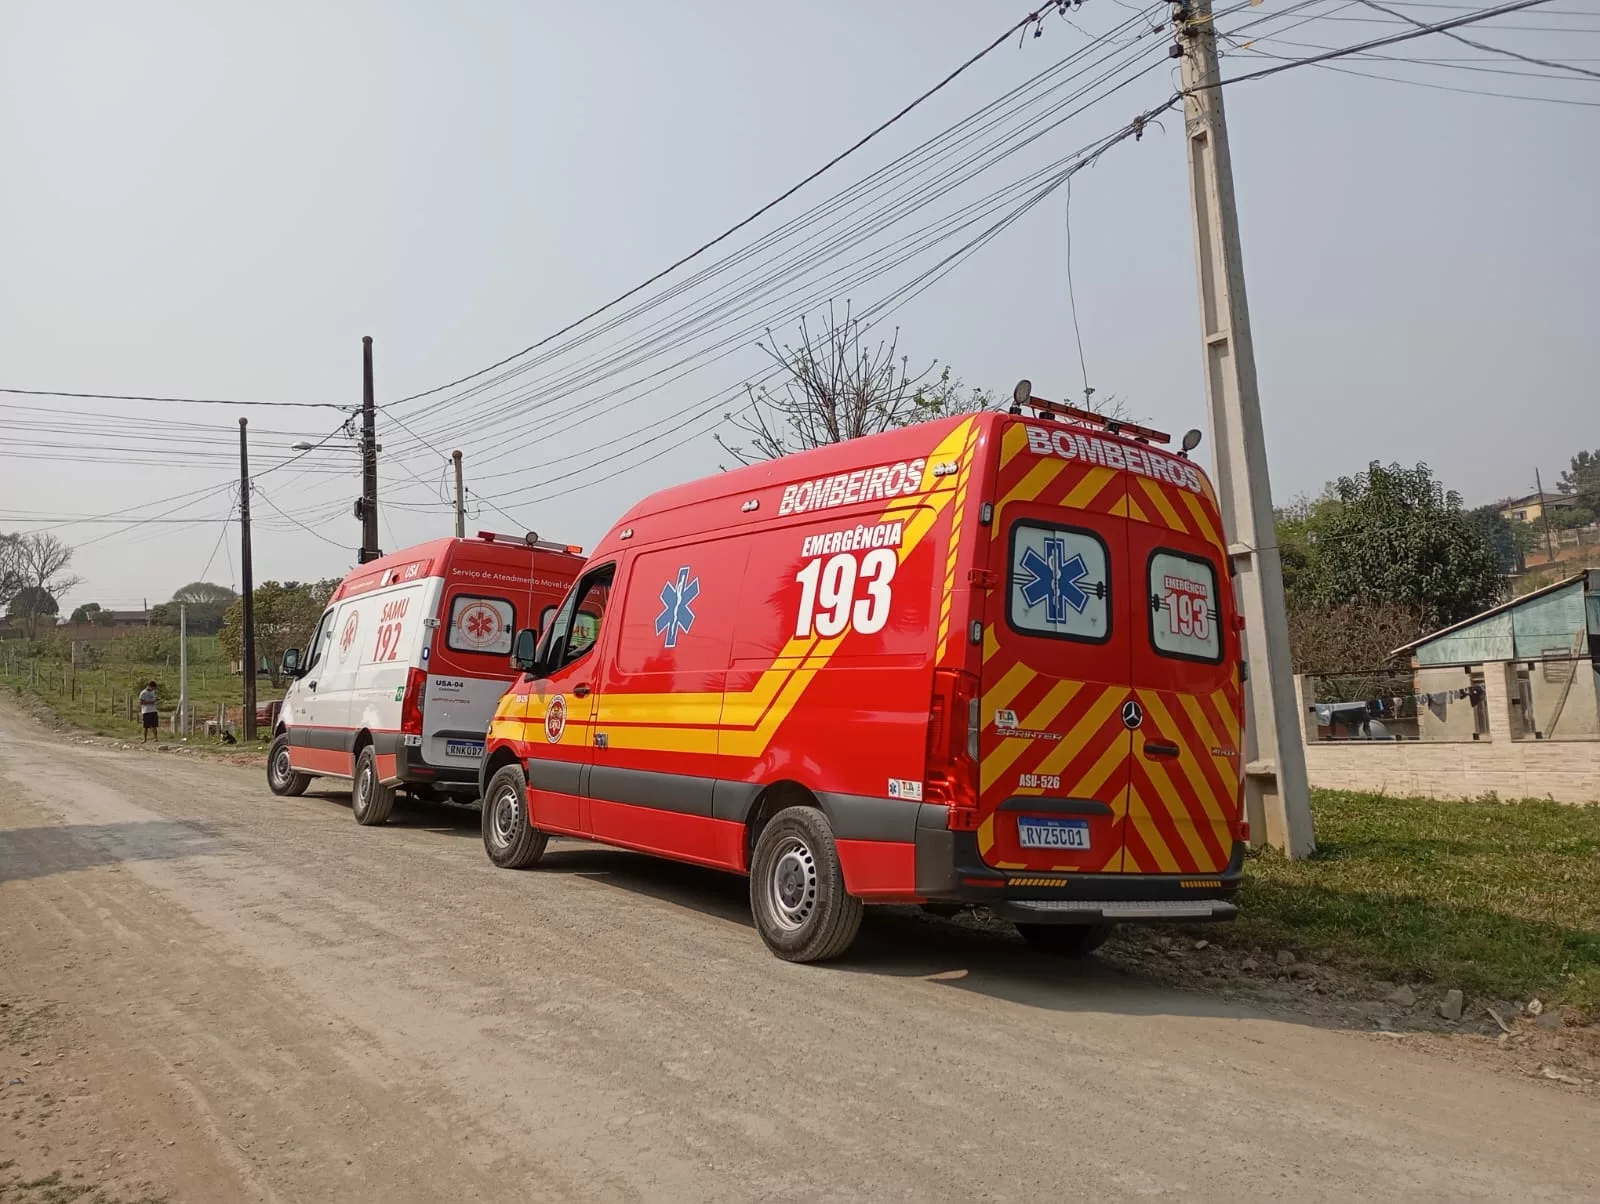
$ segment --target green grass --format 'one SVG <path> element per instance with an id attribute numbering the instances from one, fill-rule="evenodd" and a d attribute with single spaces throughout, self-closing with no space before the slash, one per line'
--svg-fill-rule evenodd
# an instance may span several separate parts
<path id="1" fill-rule="evenodd" d="M 1534 996 L 1600 1016 L 1600 809 L 1538 801 L 1437 801 L 1318 790 L 1312 792 L 1319 851 L 1310 859 L 1292 862 L 1269 850 L 1250 857 L 1240 901 L 1240 919 L 1223 938 L 1228 943 L 1316 954 L 1393 981 L 1429 980 L 1479 997 L 1522 1001 Z"/>
<path id="2" fill-rule="evenodd" d="M 0 683 L 39 700 L 65 724 L 107 737 L 138 740 L 142 730 L 135 705 L 130 713 L 129 702 L 149 679 L 158 683 L 164 737 L 171 738 L 170 719 L 179 697 L 179 658 L 177 638 L 156 630 L 80 647 L 80 664 L 73 666 L 67 644 L 59 639 L 0 641 Z M 214 637 L 190 637 L 189 660 L 191 708 L 195 729 L 202 730 L 206 720 L 215 717 L 219 703 L 238 709 L 241 703 L 241 680 L 223 657 Z M 257 682 L 258 704 L 280 697 L 282 692 L 264 678 Z M 196 736 L 189 742 L 194 745 L 221 744 L 220 740 Z"/>

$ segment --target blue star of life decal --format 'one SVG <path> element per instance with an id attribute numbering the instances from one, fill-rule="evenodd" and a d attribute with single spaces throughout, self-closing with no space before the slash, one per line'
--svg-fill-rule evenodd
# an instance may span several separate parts
<path id="1" fill-rule="evenodd" d="M 655 633 L 659 636 L 665 635 L 664 646 L 668 648 L 675 647 L 679 634 L 689 634 L 696 617 L 692 605 L 701 589 L 698 577 L 690 578 L 690 568 L 686 566 L 680 568 L 675 581 L 669 581 L 662 588 L 660 598 L 664 609 L 655 620 Z"/>
<path id="2" fill-rule="evenodd" d="M 1075 553 L 1068 559 L 1065 541 L 1059 537 L 1044 539 L 1044 555 L 1032 548 L 1025 549 L 1018 566 L 1025 575 L 1021 580 L 1021 595 L 1030 608 L 1046 602 L 1048 622 L 1061 623 L 1068 619 L 1067 607 L 1082 615 L 1091 593 L 1081 585 L 1088 575 L 1088 568 L 1082 556 Z"/>

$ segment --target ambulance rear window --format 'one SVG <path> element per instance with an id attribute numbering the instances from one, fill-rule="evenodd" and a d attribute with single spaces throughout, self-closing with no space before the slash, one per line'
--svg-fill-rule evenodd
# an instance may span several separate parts
<path id="1" fill-rule="evenodd" d="M 1210 561 L 1165 549 L 1157 549 L 1149 559 L 1149 595 L 1150 631 L 1152 643 L 1158 653 L 1176 658 L 1216 663 L 1221 660 L 1220 620 L 1215 571 Z"/>
<path id="2" fill-rule="evenodd" d="M 1083 529 L 1020 521 L 1011 526 L 1007 612 L 1009 625 L 1020 634 L 1048 636 L 1083 642 L 1102 643 L 1110 639 L 1109 560 L 1106 545 L 1096 533 Z"/>
<path id="3" fill-rule="evenodd" d="M 458 595 L 452 602 L 447 639 L 448 648 L 457 651 L 504 655 L 510 653 L 515 627 L 515 606 L 510 600 L 497 597 L 466 595 Z"/>

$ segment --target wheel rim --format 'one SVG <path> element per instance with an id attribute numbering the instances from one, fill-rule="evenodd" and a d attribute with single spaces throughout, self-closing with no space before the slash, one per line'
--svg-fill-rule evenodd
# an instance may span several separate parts
<path id="1" fill-rule="evenodd" d="M 287 784 L 291 773 L 290 759 L 286 747 L 279 750 L 273 759 L 272 766 L 273 776 L 275 784 L 281 786 Z"/>
<path id="2" fill-rule="evenodd" d="M 364 765 L 356 780 L 353 801 L 354 809 L 359 813 L 365 813 L 370 792 L 370 769 Z"/>
<path id="3" fill-rule="evenodd" d="M 491 810 L 491 837 L 497 848 L 506 848 L 517 838 L 519 823 L 520 802 L 516 788 L 507 786 L 496 794 Z"/>
<path id="4" fill-rule="evenodd" d="M 805 925 L 816 910 L 818 874 L 814 855 L 808 845 L 797 836 L 785 837 L 774 854 L 768 877 L 768 891 L 774 921 L 785 931 L 797 931 Z"/>

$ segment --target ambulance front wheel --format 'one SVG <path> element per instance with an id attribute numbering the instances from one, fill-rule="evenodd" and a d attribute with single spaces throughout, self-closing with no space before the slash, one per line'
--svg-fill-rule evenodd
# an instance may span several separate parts
<path id="1" fill-rule="evenodd" d="M 304 793 L 312 780 L 310 776 L 296 771 L 291 766 L 288 734 L 284 732 L 275 738 L 270 749 L 268 763 L 268 784 L 272 794 L 280 796 L 298 796 Z"/>
<path id="2" fill-rule="evenodd" d="M 846 952 L 856 936 L 863 917 L 863 904 L 846 891 L 835 842 L 826 817 L 816 808 L 797 806 L 780 811 L 763 829 L 753 852 L 750 881 L 751 905 L 758 931 L 769 949 L 781 959 L 796 962 L 815 962 L 834 958 Z"/>
<path id="3" fill-rule="evenodd" d="M 1037 951 L 1070 958 L 1086 957 L 1101 947 L 1111 935 L 1114 926 L 1108 923 L 1071 925 L 1060 925 L 1020 923 L 1016 926 L 1026 944 Z"/>
<path id="4" fill-rule="evenodd" d="M 394 786 L 383 786 L 378 773 L 374 748 L 369 744 L 363 748 L 357 759 L 352 792 L 352 808 L 355 819 L 361 826 L 376 826 L 387 823 L 393 808 L 396 791 Z"/>
<path id="5" fill-rule="evenodd" d="M 481 832 L 486 853 L 496 866 L 511 869 L 530 868 L 541 859 L 548 843 L 548 835 L 532 826 L 527 805 L 526 781 L 522 768 L 515 763 L 500 767 L 491 778 L 485 791 L 481 811 Z"/>

